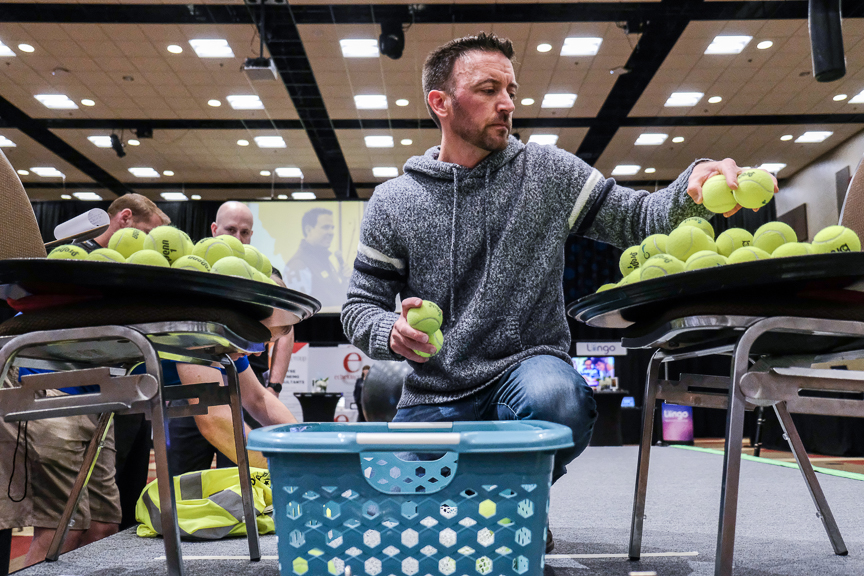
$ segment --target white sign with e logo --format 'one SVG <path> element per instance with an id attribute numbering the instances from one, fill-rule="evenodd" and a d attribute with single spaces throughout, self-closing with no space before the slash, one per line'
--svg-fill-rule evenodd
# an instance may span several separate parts
<path id="1" fill-rule="evenodd" d="M 576 351 L 576 356 L 626 356 L 628 350 L 618 342 L 577 342 Z"/>

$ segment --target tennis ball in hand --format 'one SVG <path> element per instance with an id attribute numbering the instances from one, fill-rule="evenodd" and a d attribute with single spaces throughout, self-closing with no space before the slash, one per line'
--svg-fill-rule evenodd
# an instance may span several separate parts
<path id="1" fill-rule="evenodd" d="M 737 249 L 750 246 L 753 240 L 753 235 L 746 230 L 739 228 L 732 228 L 725 231 L 718 236 L 716 240 L 717 252 L 727 258 Z"/>
<path id="2" fill-rule="evenodd" d="M 622 254 L 619 260 L 619 268 L 623 276 L 625 276 L 639 267 L 641 263 L 640 259 L 641 251 L 641 247 L 637 245 L 626 249 Z"/>
<path id="3" fill-rule="evenodd" d="M 816 234 L 812 243 L 813 252 L 817 254 L 839 252 L 856 252 L 861 250 L 861 245 L 859 237 L 853 230 L 837 225 L 824 228 Z"/>
<path id="4" fill-rule="evenodd" d="M 443 322 L 443 314 L 440 308 L 436 303 L 424 299 L 420 307 L 412 308 L 407 311 L 406 318 L 409 325 L 413 328 L 428 333 L 433 333 L 438 330 Z"/>
<path id="5" fill-rule="evenodd" d="M 234 256 L 234 251 L 229 245 L 215 238 L 205 238 L 198 242 L 193 250 L 192 254 L 206 260 L 211 267 L 222 258 Z"/>
<path id="6" fill-rule="evenodd" d="M 657 255 L 666 253 L 668 236 L 664 234 L 654 234 L 644 239 L 640 246 L 642 252 L 640 266 L 650 258 Z"/>
<path id="7" fill-rule="evenodd" d="M 746 208 L 757 209 L 765 205 L 770 202 L 774 195 L 774 182 L 772 177 L 767 171 L 756 169 L 751 169 L 745 171 L 738 175 L 738 187 L 733 193 L 737 203 Z"/>
<path id="8" fill-rule="evenodd" d="M 734 264 L 754 261 L 759 260 L 766 260 L 771 258 L 771 255 L 763 250 L 752 246 L 750 247 L 743 247 L 736 250 L 727 258 L 727 264 Z"/>
<path id="9" fill-rule="evenodd" d="M 240 258 L 245 258 L 245 251 L 244 246 L 240 240 L 233 236 L 226 234 L 215 237 L 216 239 L 221 241 L 225 243 L 230 246 L 233 252 L 232 255 Z"/>
<path id="10" fill-rule="evenodd" d="M 692 217 L 684 220 L 678 225 L 678 229 L 685 226 L 693 226 L 698 228 L 713 240 L 715 237 L 715 233 L 713 227 L 708 220 L 698 217 Z"/>
<path id="11" fill-rule="evenodd" d="M 790 242 L 797 242 L 797 237 L 791 226 L 782 222 L 769 222 L 759 227 L 753 236 L 752 246 L 759 248 L 771 254 L 779 247 Z"/>
<path id="12" fill-rule="evenodd" d="M 774 258 L 786 257 L 801 256 L 813 254 L 813 250 L 809 243 L 790 242 L 782 245 L 775 249 L 771 255 Z"/>
<path id="13" fill-rule="evenodd" d="M 684 263 L 679 259 L 668 254 L 661 254 L 648 259 L 641 268 L 641 272 L 639 277 L 640 281 L 666 276 L 684 271 Z"/>
<path id="14" fill-rule="evenodd" d="M 697 252 L 686 261 L 685 267 L 685 271 L 690 271 L 700 269 L 725 265 L 727 261 L 725 257 L 719 254 L 709 250 Z"/>
<path id="15" fill-rule="evenodd" d="M 127 264 L 134 264 L 169 268 L 170 265 L 167 259 L 160 253 L 153 250 L 143 249 L 145 250 L 140 250 L 131 255 L 126 261 Z"/>
<path id="16" fill-rule="evenodd" d="M 88 259 L 88 252 L 79 246 L 71 245 L 63 245 L 53 249 L 48 255 L 47 258 L 52 259 L 61 259 L 84 260 Z"/>
<path id="17" fill-rule="evenodd" d="M 738 204 L 731 189 L 726 182 L 726 178 L 723 174 L 718 174 L 707 179 L 702 187 L 702 195 L 704 207 L 714 213 L 725 213 L 730 211 L 735 208 Z"/>
<path id="18" fill-rule="evenodd" d="M 130 227 L 121 229 L 114 233 L 110 239 L 107 247 L 120 253 L 123 257 L 127 259 L 136 252 L 143 249 L 147 234 L 140 230 Z"/>
<path id="19" fill-rule="evenodd" d="M 717 249 L 714 241 L 700 229 L 694 226 L 681 226 L 670 233 L 666 246 L 668 254 L 683 262 L 697 252 L 705 250 L 716 252 Z"/>
<path id="20" fill-rule="evenodd" d="M 186 255 L 175 260 L 171 265 L 171 267 L 176 269 L 191 270 L 202 272 L 210 272 L 211 268 L 208 262 L 204 259 L 200 257 L 192 255 Z"/>
<path id="21" fill-rule="evenodd" d="M 126 259 L 117 251 L 106 248 L 101 248 L 95 250 L 88 255 L 87 259 L 91 261 L 125 263 Z"/>
<path id="22" fill-rule="evenodd" d="M 213 273 L 238 277 L 250 280 L 254 280 L 254 269 L 242 258 L 234 256 L 228 256 L 217 261 L 211 268 Z"/>
<path id="23" fill-rule="evenodd" d="M 443 335 L 440 329 L 438 329 L 433 332 L 428 333 L 429 339 L 429 343 L 435 346 L 437 350 L 432 354 L 428 354 L 424 352 L 420 351 L 415 351 L 418 355 L 422 357 L 427 358 L 434 356 L 439 352 L 443 346 Z"/>
<path id="24" fill-rule="evenodd" d="M 154 228 L 146 237 L 144 243 L 144 249 L 153 250 L 162 254 L 168 261 L 170 265 L 176 260 L 191 253 L 187 240 L 188 237 L 180 230 L 175 227 L 166 225 Z"/>

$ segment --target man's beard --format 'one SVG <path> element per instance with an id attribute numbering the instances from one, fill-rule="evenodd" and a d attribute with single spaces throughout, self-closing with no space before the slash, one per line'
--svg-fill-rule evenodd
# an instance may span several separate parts
<path id="1" fill-rule="evenodd" d="M 455 133 L 464 140 L 476 147 L 489 152 L 493 152 L 503 150 L 508 146 L 509 140 L 509 136 L 512 126 L 509 120 L 502 119 L 501 122 L 506 122 L 508 126 L 506 136 L 501 140 L 494 136 L 489 131 L 490 126 L 484 126 L 480 128 L 471 125 L 470 121 L 466 116 L 459 105 L 457 100 L 454 97 L 454 105 L 455 121 L 452 127 Z"/>

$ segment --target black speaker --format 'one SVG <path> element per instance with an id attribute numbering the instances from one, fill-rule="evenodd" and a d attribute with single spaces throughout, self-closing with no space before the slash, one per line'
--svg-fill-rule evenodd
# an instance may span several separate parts
<path id="1" fill-rule="evenodd" d="M 843 77 L 846 71 L 842 32 L 841 9 L 841 0 L 809 0 L 809 13 L 808 20 L 812 54 L 813 74 L 818 82 L 829 82 L 837 80 Z"/>

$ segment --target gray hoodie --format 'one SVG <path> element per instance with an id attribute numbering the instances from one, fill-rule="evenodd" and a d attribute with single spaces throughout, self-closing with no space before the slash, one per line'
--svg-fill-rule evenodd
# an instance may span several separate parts
<path id="1" fill-rule="evenodd" d="M 399 315 L 393 312 L 397 295 L 435 301 L 443 310 L 444 347 L 425 364 L 410 362 L 415 372 L 407 378 L 399 407 L 443 403 L 470 395 L 494 381 L 516 363 L 536 355 L 553 355 L 569 362 L 570 335 L 565 314 L 563 289 L 564 249 L 568 235 L 574 233 L 625 248 L 655 233 L 669 233 L 682 219 L 693 216 L 710 217 L 711 213 L 693 202 L 686 192 L 692 165 L 667 188 L 651 194 L 620 187 L 574 155 L 553 146 L 525 145 L 511 136 L 507 149 L 489 155 L 473 169 L 437 160 L 441 147 L 430 148 L 423 156 L 409 158 L 402 175 L 377 187 L 364 214 L 358 252 L 341 318 L 347 338 L 375 360 L 403 360 L 389 348 L 389 335 Z"/>

